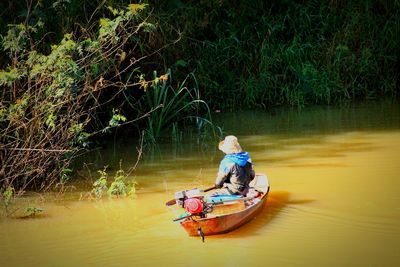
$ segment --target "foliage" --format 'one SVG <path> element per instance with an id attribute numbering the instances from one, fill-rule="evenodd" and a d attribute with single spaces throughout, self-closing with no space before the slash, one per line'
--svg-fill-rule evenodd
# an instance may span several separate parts
<path id="1" fill-rule="evenodd" d="M 34 217 L 38 214 L 43 212 L 44 210 L 43 208 L 33 207 L 27 207 L 25 210 L 25 216 L 23 217 L 27 218 L 25 217 L 30 217 L 30 218 Z"/>
<path id="2" fill-rule="evenodd" d="M 137 182 L 133 181 L 129 183 L 126 181 L 127 177 L 127 176 L 120 166 L 119 171 L 118 169 L 114 177 L 114 181 L 111 184 L 107 192 L 109 196 L 114 197 L 125 197 L 134 194 L 136 191 L 136 186 Z"/>
<path id="3" fill-rule="evenodd" d="M 9 186 L 2 192 L 2 196 L 3 202 L 6 208 L 11 204 L 11 201 L 13 197 L 15 189 L 11 186 Z"/>
<path id="4" fill-rule="evenodd" d="M 99 170 L 100 177 L 93 183 L 93 188 L 91 194 L 97 199 L 101 199 L 106 191 L 110 197 L 124 197 L 132 195 L 136 192 L 136 187 L 137 183 L 134 181 L 127 182 L 127 177 L 126 173 L 122 169 L 120 162 L 120 168 L 116 172 L 114 177 L 114 181 L 113 181 L 108 188 L 107 179 L 108 175 L 106 171 L 107 166 L 103 170 Z"/>
<path id="5" fill-rule="evenodd" d="M 234 109 L 252 107 L 268 108 L 280 105 L 302 106 L 312 104 L 328 104 L 386 96 L 398 97 L 398 68 L 400 17 L 400 2 L 383 0 L 316 1 L 217 1 L 213 0 L 191 1 L 142 1 L 138 3 L 122 0 L 100 1 L 78 0 L 14 1 L 12 5 L 1 2 L 0 33 L 0 89 L 0 185 L 11 185 L 20 193 L 28 186 L 37 189 L 48 189 L 55 184 L 63 184 L 71 179 L 70 164 L 81 149 L 88 149 L 96 138 L 126 125 L 146 130 L 147 141 L 156 142 L 168 129 L 177 144 L 182 140 L 182 131 L 194 123 L 201 135 L 209 125 L 215 135 L 209 110 Z M 142 117 L 148 118 L 139 122 Z"/>
<path id="6" fill-rule="evenodd" d="M 100 175 L 100 176 L 93 184 L 93 188 L 91 192 L 91 194 L 95 196 L 95 198 L 100 199 L 103 195 L 103 194 L 107 189 L 107 177 L 106 168 L 103 169 L 105 170 L 98 170 L 98 172 Z"/>
<path id="7" fill-rule="evenodd" d="M 12 186 L 9 186 L 4 189 L 5 190 L 0 191 L 0 195 L 6 212 L 6 216 L 7 216 L 11 213 L 10 212 L 9 208 L 12 202 L 12 200 L 14 196 L 15 190 Z"/>
<path id="8" fill-rule="evenodd" d="M 125 197 L 127 194 L 127 187 L 125 183 L 126 176 L 123 170 L 118 170 L 115 175 L 114 180 L 111 184 L 107 192 L 109 196 L 121 197 Z"/>
<path id="9" fill-rule="evenodd" d="M 109 127 L 113 127 L 118 126 L 120 122 L 126 122 L 126 117 L 120 114 L 119 113 L 117 110 L 113 109 L 113 114 L 111 120 L 109 122 Z"/>
<path id="10" fill-rule="evenodd" d="M 157 8 L 156 13 L 165 21 L 163 28 L 177 27 L 181 29 L 183 37 L 181 42 L 168 51 L 171 56 L 171 64 L 176 63 L 176 69 L 195 71 L 203 97 L 213 109 L 231 109 L 257 106 L 264 108 L 280 105 L 302 106 L 312 104 L 328 104 L 363 99 L 377 98 L 384 95 L 398 97 L 397 82 L 399 75 L 397 59 L 399 53 L 400 6 L 398 1 L 375 0 L 371 1 L 268 1 L 216 1 L 152 1 Z M 184 67 L 177 62 L 187 62 Z"/>
<path id="11" fill-rule="evenodd" d="M 202 127 L 204 122 L 206 122 L 213 127 L 209 108 L 206 102 L 201 99 L 199 89 L 195 86 L 191 88 L 187 86 L 189 77 L 195 81 L 192 84 L 196 85 L 197 83 L 193 74 L 189 75 L 175 88 L 170 83 L 171 71 L 168 75 L 164 75 L 158 78 L 155 72 L 152 84 L 146 84 L 146 106 L 152 108 L 153 112 L 148 117 L 148 121 L 146 135 L 146 141 L 155 142 L 160 137 L 162 130 L 168 127 L 172 128 L 173 137 L 177 138 L 178 130 L 178 124 L 183 123 L 188 120 L 195 121 L 198 127 Z M 199 114 L 206 114 L 205 118 Z"/>
<path id="12" fill-rule="evenodd" d="M 71 170 L 67 167 L 80 149 L 90 147 L 89 138 L 104 129 L 102 120 L 97 114 L 106 104 L 122 95 L 124 91 L 135 90 L 141 91 L 139 80 L 134 74 L 140 73 L 135 66 L 149 54 L 141 39 L 155 29 L 141 14 L 146 11 L 146 4 L 131 5 L 125 8 L 107 8 L 115 18 L 103 18 L 98 26 L 98 31 L 91 30 L 97 23 L 91 24 L 87 30 L 64 34 L 59 43 L 50 46 L 46 53 L 40 52 L 36 47 L 42 47 L 42 39 L 36 39 L 36 35 L 44 25 L 39 19 L 26 20 L 24 24 L 10 24 L 6 35 L 2 37 L 3 56 L 8 55 L 9 63 L 0 73 L 0 85 L 2 89 L 0 120 L 0 143 L 5 145 L 0 148 L 1 167 L 0 184 L 10 184 L 21 191 L 28 186 L 38 189 L 48 189 L 59 181 L 62 185 L 70 179 Z M 126 122 L 127 118 L 117 113 L 115 109 L 107 128 L 117 127 L 122 122 Z M 41 7 L 38 3 L 28 14 L 40 14 Z M 131 120 L 137 119 L 132 114 Z"/>

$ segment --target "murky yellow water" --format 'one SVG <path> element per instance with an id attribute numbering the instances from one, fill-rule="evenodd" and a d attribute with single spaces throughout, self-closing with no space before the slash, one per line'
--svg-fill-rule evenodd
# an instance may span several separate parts
<path id="1" fill-rule="evenodd" d="M 242 146 L 250 152 L 257 172 L 268 174 L 271 186 L 268 202 L 262 213 L 254 220 L 236 231 L 224 235 L 207 237 L 204 244 L 199 238 L 189 237 L 179 225 L 170 220 L 174 217 L 163 204 L 172 197 L 175 191 L 196 187 L 205 188 L 212 184 L 221 153 L 210 147 L 188 152 L 171 150 L 152 160 L 143 159 L 138 171 L 132 174 L 139 183 L 136 196 L 130 199 L 93 201 L 79 200 L 54 199 L 54 195 L 31 196 L 22 201 L 21 207 L 28 204 L 45 208 L 44 214 L 35 219 L 0 219 L 0 266 L 333 266 L 400 266 L 400 126 L 398 118 L 392 120 L 391 127 L 377 127 L 375 119 L 373 128 L 364 126 L 338 129 L 334 127 L 327 127 L 322 131 L 307 132 L 308 126 L 297 132 L 293 130 L 280 134 L 262 131 L 258 127 L 248 128 L 248 133 L 243 129 L 238 135 Z M 78 189 L 70 195 L 77 199 L 80 194 Z"/>

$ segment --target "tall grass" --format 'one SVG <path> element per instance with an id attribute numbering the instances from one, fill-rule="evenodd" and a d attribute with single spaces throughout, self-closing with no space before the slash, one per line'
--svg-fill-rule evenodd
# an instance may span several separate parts
<path id="1" fill-rule="evenodd" d="M 151 108 L 153 110 L 147 119 L 147 127 L 145 137 L 148 142 L 155 144 L 160 137 L 163 131 L 169 129 L 172 133 L 172 138 L 178 141 L 183 139 L 179 131 L 179 127 L 189 123 L 196 125 L 197 128 L 202 128 L 206 122 L 213 129 L 210 110 L 206 102 L 201 99 L 195 76 L 190 74 L 180 83 L 174 88 L 171 83 L 171 71 L 161 79 L 157 79 L 157 74 L 154 72 L 154 82 L 146 89 L 145 100 L 147 108 Z M 190 79 L 192 83 L 188 83 Z"/>

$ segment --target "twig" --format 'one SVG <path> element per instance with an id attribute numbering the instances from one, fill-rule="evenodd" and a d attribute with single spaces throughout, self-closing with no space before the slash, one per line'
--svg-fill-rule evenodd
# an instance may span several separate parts
<path id="1" fill-rule="evenodd" d="M 34 151 L 51 152 L 70 152 L 75 150 L 65 149 L 43 149 L 25 148 L 12 148 L 0 147 L 1 150 L 7 150 L 24 151 Z"/>

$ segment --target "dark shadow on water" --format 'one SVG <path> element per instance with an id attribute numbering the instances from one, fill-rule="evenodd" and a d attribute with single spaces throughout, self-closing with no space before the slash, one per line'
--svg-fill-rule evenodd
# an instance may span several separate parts
<path id="1" fill-rule="evenodd" d="M 23 220 L 33 220 L 49 218 L 52 217 L 48 214 L 37 214 L 33 215 L 33 214 L 31 215 L 22 215 L 13 217 L 14 219 Z"/>
<path id="2" fill-rule="evenodd" d="M 286 191 L 271 191 L 268 196 L 267 203 L 262 212 L 249 222 L 248 223 L 233 231 L 225 234 L 206 237 L 209 238 L 242 238 L 248 236 L 252 236 L 257 235 L 259 230 L 265 227 L 268 227 L 268 224 L 275 219 L 286 209 L 288 205 L 302 205 L 310 203 L 316 201 L 315 199 L 290 199 L 290 193 Z"/>

